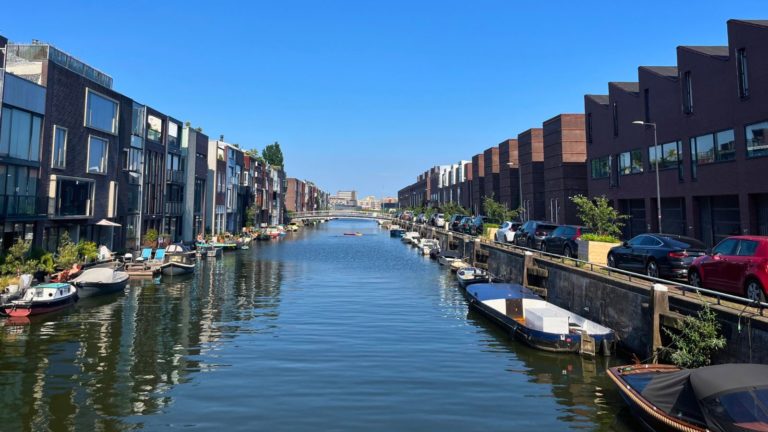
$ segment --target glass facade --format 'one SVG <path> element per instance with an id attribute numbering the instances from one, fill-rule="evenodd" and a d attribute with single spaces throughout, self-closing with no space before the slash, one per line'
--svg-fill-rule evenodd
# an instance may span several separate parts
<path id="1" fill-rule="evenodd" d="M 40 156 L 41 135 L 43 120 L 41 116 L 25 111 L 8 107 L 3 107 L 2 112 L 0 128 L 0 156 L 5 156 L 28 161 L 40 161 Z"/>

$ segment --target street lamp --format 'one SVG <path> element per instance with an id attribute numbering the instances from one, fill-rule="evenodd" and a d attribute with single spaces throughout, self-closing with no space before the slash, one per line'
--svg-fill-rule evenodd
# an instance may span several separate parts
<path id="1" fill-rule="evenodd" d="M 657 140 L 657 127 L 656 123 L 646 122 L 638 120 L 631 123 L 633 124 L 647 126 L 652 126 L 654 134 L 654 143 L 655 165 L 656 184 L 657 200 L 658 233 L 662 233 L 662 225 L 661 202 L 660 188 L 659 173 L 659 160 L 661 156 L 659 150 Z"/>
<path id="2" fill-rule="evenodd" d="M 519 187 L 519 208 L 522 209 L 522 212 L 525 212 L 525 208 L 523 206 L 523 198 L 522 179 L 522 175 L 521 170 L 519 164 L 518 166 L 518 175 L 519 179 L 518 183 Z M 510 169 L 516 164 L 513 162 L 508 162 L 507 164 Z M 521 214 L 520 217 L 521 223 L 523 220 L 523 218 Z"/>

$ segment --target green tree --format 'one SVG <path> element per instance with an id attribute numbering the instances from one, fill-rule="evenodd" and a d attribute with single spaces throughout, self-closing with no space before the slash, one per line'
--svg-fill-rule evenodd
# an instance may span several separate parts
<path id="1" fill-rule="evenodd" d="M 60 239 L 55 259 L 56 267 L 63 269 L 67 269 L 79 261 L 79 254 L 77 245 L 72 242 L 68 232 L 64 231 Z"/>
<path id="2" fill-rule="evenodd" d="M 245 226 L 250 228 L 251 227 L 255 225 L 256 217 L 258 213 L 258 208 L 255 202 L 254 201 L 246 210 L 246 215 Z"/>
<path id="3" fill-rule="evenodd" d="M 80 241 L 77 246 L 78 255 L 85 260 L 94 260 L 98 258 L 98 248 L 95 242 L 87 241 Z"/>
<path id="4" fill-rule="evenodd" d="M 444 204 L 441 208 L 441 210 L 444 215 L 444 220 L 448 221 L 455 215 L 459 214 L 462 215 L 466 215 L 468 214 L 467 210 L 460 205 L 453 202 L 449 202 Z"/>
<path id="5" fill-rule="evenodd" d="M 266 146 L 263 151 L 262 155 L 265 161 L 269 164 L 273 166 L 280 167 L 284 166 L 283 154 L 281 150 L 278 142 L 277 141 L 272 144 Z"/>
<path id="6" fill-rule="evenodd" d="M 34 273 L 37 269 L 37 261 L 33 259 L 29 259 L 28 255 L 31 247 L 31 241 L 18 238 L 16 242 L 11 246 L 5 258 L 5 262 L 2 266 L 2 270 L 3 274 L 8 274 L 19 275 L 23 273 Z"/>
<path id="7" fill-rule="evenodd" d="M 674 332 L 664 328 L 665 332 L 670 336 L 672 342 L 666 350 L 670 360 L 676 365 L 685 368 L 695 368 L 709 365 L 713 354 L 726 346 L 726 340 L 720 333 L 720 325 L 714 312 L 706 302 L 696 316 L 687 316 L 684 320 L 682 328 L 679 332 Z"/>
<path id="8" fill-rule="evenodd" d="M 592 234 L 586 234 L 581 237 L 586 240 L 592 240 L 614 242 L 618 242 L 621 235 L 621 229 L 624 225 L 623 220 L 629 216 L 620 214 L 617 210 L 610 206 L 608 199 L 604 196 L 594 198 L 590 199 L 582 195 L 576 195 L 570 198 L 573 203 L 577 206 L 577 214 L 585 227 L 592 231 Z"/>
<path id="9" fill-rule="evenodd" d="M 492 195 L 483 198 L 483 208 L 486 216 L 492 219 L 500 221 L 500 222 L 517 219 L 519 212 L 516 210 L 509 210 L 505 204 L 497 202 Z"/>

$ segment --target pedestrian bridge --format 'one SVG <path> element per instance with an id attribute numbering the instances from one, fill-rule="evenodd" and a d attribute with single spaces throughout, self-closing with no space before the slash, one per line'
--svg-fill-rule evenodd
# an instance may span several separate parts
<path id="1" fill-rule="evenodd" d="M 385 220 L 391 219 L 390 213 L 385 212 L 346 210 L 326 210 L 324 211 L 298 212 L 291 213 L 290 217 L 294 220 L 312 220 L 338 218 L 351 219 Z"/>

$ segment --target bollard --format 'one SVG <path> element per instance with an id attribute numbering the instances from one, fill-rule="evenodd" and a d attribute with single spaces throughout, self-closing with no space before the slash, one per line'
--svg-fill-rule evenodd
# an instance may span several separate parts
<path id="1" fill-rule="evenodd" d="M 533 262 L 533 254 L 529 251 L 525 251 L 524 256 L 523 268 L 522 275 L 522 284 L 525 288 L 529 287 L 528 274 L 528 268 L 532 266 Z"/>

